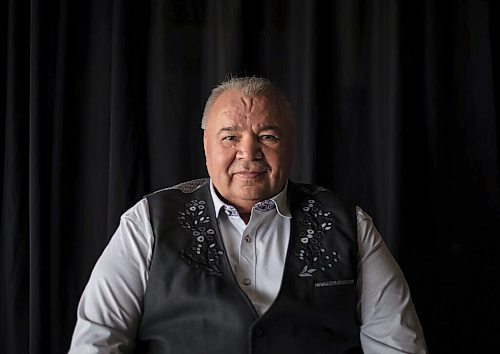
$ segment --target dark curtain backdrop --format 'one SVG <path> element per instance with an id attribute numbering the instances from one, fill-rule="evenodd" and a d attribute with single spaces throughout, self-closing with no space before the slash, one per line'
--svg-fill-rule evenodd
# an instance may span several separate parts
<path id="1" fill-rule="evenodd" d="M 148 192 L 189 179 L 206 176 L 199 124 L 204 103 L 212 87 L 229 73 L 267 76 L 279 84 L 289 96 L 297 115 L 297 144 L 293 180 L 312 182 L 337 190 L 371 214 L 406 275 L 432 353 L 486 353 L 491 344 L 498 348 L 498 286 L 499 188 L 499 147 L 500 39 L 498 35 L 498 5 L 493 1 L 399 1 L 395 0 L 291 1 L 132 1 L 8 0 L 1 4 L 0 99 L 0 193 L 1 197 L 0 302 L 0 353 L 64 353 L 68 348 L 76 317 L 77 303 L 95 262 L 117 226 L 121 214 Z"/>

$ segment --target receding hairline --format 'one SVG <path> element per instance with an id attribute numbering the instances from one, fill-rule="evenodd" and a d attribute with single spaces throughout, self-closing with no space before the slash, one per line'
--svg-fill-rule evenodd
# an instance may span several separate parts
<path id="1" fill-rule="evenodd" d="M 225 92 L 234 90 L 252 98 L 257 97 L 271 98 L 278 108 L 280 113 L 288 119 L 293 127 L 294 125 L 293 112 L 290 104 L 287 98 L 281 90 L 273 83 L 269 79 L 253 76 L 249 77 L 232 77 L 220 83 L 213 89 L 206 102 L 201 123 L 201 128 L 205 130 L 210 112 L 218 98 Z"/>

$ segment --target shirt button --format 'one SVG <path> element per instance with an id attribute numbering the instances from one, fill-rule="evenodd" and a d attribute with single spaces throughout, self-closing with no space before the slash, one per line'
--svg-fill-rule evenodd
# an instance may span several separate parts
<path id="1" fill-rule="evenodd" d="M 244 285 L 250 285 L 251 284 L 251 280 L 247 278 L 246 277 L 243 281 Z"/>
<path id="2" fill-rule="evenodd" d="M 244 240 L 246 243 L 250 243 L 251 241 L 251 237 L 248 235 L 247 234 L 244 238 Z"/>

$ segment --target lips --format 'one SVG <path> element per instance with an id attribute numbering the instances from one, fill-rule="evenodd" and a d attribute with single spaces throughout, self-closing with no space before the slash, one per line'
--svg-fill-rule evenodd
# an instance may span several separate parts
<path id="1" fill-rule="evenodd" d="M 265 161 L 259 160 L 260 161 L 246 162 L 244 163 L 240 161 L 237 162 L 232 165 L 229 171 L 230 174 L 237 177 L 245 179 L 253 179 L 258 178 L 267 173 L 271 170 L 269 165 Z"/>
<path id="2" fill-rule="evenodd" d="M 242 178 L 247 178 L 249 179 L 256 178 L 266 173 L 268 171 L 238 171 L 232 174 Z"/>

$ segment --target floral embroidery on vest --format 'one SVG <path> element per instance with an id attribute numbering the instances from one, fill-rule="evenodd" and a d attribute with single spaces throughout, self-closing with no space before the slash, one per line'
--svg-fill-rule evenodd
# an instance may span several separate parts
<path id="1" fill-rule="evenodd" d="M 332 228 L 333 217 L 331 211 L 322 211 L 320 202 L 311 199 L 301 205 L 301 208 L 304 214 L 304 218 L 300 220 L 301 226 L 299 245 L 299 251 L 294 253 L 304 265 L 299 275 L 301 277 L 313 277 L 313 273 L 319 270 L 324 271 L 333 267 L 334 264 L 338 262 L 338 256 L 336 251 L 326 250 L 321 241 L 326 232 Z"/>
<path id="2" fill-rule="evenodd" d="M 224 252 L 218 247 L 215 235 L 215 230 L 210 227 L 210 218 L 205 200 L 193 200 L 186 204 L 186 210 L 179 212 L 178 220 L 183 228 L 191 231 L 192 237 L 192 244 L 190 248 L 181 251 L 180 256 L 187 264 L 192 265 L 196 268 L 200 268 L 205 270 L 211 275 L 223 276 L 217 261 Z"/>

